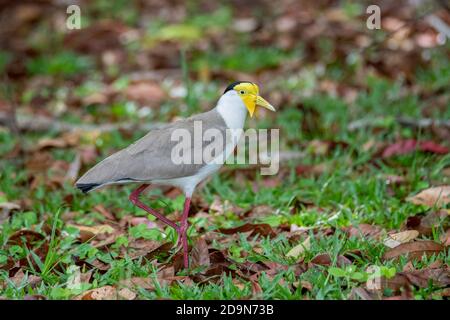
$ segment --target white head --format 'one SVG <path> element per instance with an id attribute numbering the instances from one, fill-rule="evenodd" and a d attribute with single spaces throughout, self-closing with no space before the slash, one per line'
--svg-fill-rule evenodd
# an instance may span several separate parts
<path id="1" fill-rule="evenodd" d="M 217 109 L 218 111 L 224 119 L 229 128 L 243 128 L 247 113 L 247 111 L 252 118 L 257 105 L 263 107 L 272 111 L 276 111 L 274 107 L 259 95 L 259 89 L 257 85 L 251 82 L 243 81 L 238 81 L 231 84 L 225 89 L 224 93 L 218 102 Z"/>

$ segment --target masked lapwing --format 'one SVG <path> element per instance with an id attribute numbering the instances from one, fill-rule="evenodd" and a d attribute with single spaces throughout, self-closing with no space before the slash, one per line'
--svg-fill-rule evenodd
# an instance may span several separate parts
<path id="1" fill-rule="evenodd" d="M 233 151 L 239 139 L 248 112 L 252 117 L 257 105 L 275 112 L 274 107 L 259 95 L 259 89 L 256 84 L 246 81 L 238 81 L 229 85 L 220 98 L 215 108 L 207 112 L 195 115 L 189 118 L 177 121 L 157 129 L 152 130 L 143 137 L 126 148 L 115 153 L 100 162 L 84 174 L 76 183 L 76 187 L 85 193 L 112 184 L 138 183 L 143 184 L 130 194 L 129 199 L 133 204 L 158 218 L 168 225 L 174 228 L 178 234 L 178 243 L 183 249 L 183 258 L 185 269 L 189 266 L 187 233 L 188 223 L 188 216 L 192 194 L 199 183 L 222 167 L 224 161 L 216 161 L 220 159 L 225 160 Z M 179 223 L 172 221 L 157 211 L 149 207 L 140 201 L 139 196 L 150 184 L 172 186 L 181 189 L 185 196 L 184 209 Z M 210 160 L 193 161 L 199 151 L 194 147 L 200 144 L 203 148 L 214 141 L 195 141 L 203 136 L 194 134 L 195 127 L 200 123 L 203 132 L 212 129 L 222 134 L 223 148 Z M 194 137 L 193 143 L 187 143 L 185 149 L 181 148 L 181 153 L 191 151 L 191 161 L 180 161 L 174 158 L 174 151 L 179 145 L 180 141 L 173 138 L 181 133 L 186 133 Z M 234 132 L 238 135 L 226 140 L 226 135 L 230 136 L 229 132 Z"/>

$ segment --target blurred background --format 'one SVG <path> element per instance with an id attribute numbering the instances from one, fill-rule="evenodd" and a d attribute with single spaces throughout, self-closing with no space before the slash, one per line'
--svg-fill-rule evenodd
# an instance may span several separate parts
<path id="1" fill-rule="evenodd" d="M 74 190 L 73 181 L 102 158 L 126 146 L 157 125 L 211 109 L 228 84 L 239 79 L 259 83 L 262 95 L 278 109 L 276 113 L 262 112 L 247 121 L 247 127 L 280 128 L 282 168 L 278 176 L 260 177 L 257 170 L 228 167 L 199 191 L 194 210 L 225 212 L 231 208 L 234 213 L 211 220 L 199 214 L 198 221 L 208 220 L 193 232 L 203 232 L 208 226 L 231 227 L 244 218 L 267 223 L 281 232 L 292 230 L 292 226 L 310 226 L 339 211 L 337 225 L 342 226 L 357 222 L 375 223 L 387 228 L 399 228 L 408 216 L 418 212 L 402 200 L 410 194 L 426 187 L 449 182 L 450 100 L 450 43 L 449 38 L 450 14 L 447 1 L 419 1 L 255 0 L 251 1 L 105 0 L 78 1 L 41 0 L 37 1 L 0 1 L 0 223 L 5 223 L 0 237 L 4 244 L 14 230 L 33 227 L 45 231 L 57 211 L 65 222 L 94 226 L 105 219 L 118 218 L 122 232 L 130 222 L 129 214 L 146 215 L 125 201 L 132 187 L 114 187 L 84 197 Z M 168 203 L 154 205 L 176 216 L 182 206 L 182 198 L 176 190 L 151 190 L 152 195 L 168 197 Z M 378 5 L 381 11 L 380 29 L 367 28 L 368 5 Z M 79 5 L 82 28 L 71 30 L 66 26 L 72 14 L 66 11 L 69 5 Z M 162 242 L 161 232 L 145 236 Z M 142 230 L 130 229 L 136 237 Z M 256 206 L 263 210 L 248 214 Z"/>
<path id="2" fill-rule="evenodd" d="M 349 131 L 383 126 L 386 130 L 383 138 L 400 136 L 402 131 L 392 130 L 397 121 L 408 128 L 423 127 L 417 120 L 421 118 L 446 119 L 450 117 L 448 84 L 450 75 L 448 33 L 449 13 L 446 1 L 275 1 L 136 1 L 41 1 L 1 2 L 0 44 L 1 96 L 0 102 L 1 152 L 7 158 L 24 157 L 30 165 L 38 162 L 46 172 L 53 160 L 46 149 L 62 149 L 61 157 L 70 162 L 81 151 L 81 167 L 71 172 L 72 180 L 85 165 L 92 164 L 98 152 L 108 154 L 128 143 L 159 123 L 170 121 L 212 108 L 228 83 L 238 80 L 249 80 L 260 84 L 262 93 L 280 112 L 249 120 L 249 126 L 280 127 L 283 150 L 299 150 L 308 146 L 308 141 L 319 138 L 318 145 L 348 139 Z M 374 3 L 380 7 L 380 29 L 369 30 L 367 7 Z M 68 26 L 74 18 L 67 8 L 75 3 L 80 9 L 80 30 L 70 30 Z M 445 127 L 431 131 L 442 140 L 448 139 Z"/>

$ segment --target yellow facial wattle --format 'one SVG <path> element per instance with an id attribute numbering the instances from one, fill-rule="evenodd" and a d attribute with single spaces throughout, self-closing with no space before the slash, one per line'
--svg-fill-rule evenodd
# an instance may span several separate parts
<path id="1" fill-rule="evenodd" d="M 256 106 L 260 106 L 272 111 L 276 111 L 274 107 L 268 102 L 259 95 L 259 89 L 257 85 L 253 83 L 248 82 L 244 82 L 239 84 L 234 87 L 234 90 L 238 93 L 248 110 L 251 117 L 252 117 L 256 109 Z"/>

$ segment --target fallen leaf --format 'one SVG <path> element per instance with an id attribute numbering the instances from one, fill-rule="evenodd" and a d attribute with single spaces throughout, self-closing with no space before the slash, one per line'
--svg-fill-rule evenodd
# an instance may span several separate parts
<path id="1" fill-rule="evenodd" d="M 425 216 L 419 216 L 419 215 L 408 217 L 406 224 L 406 228 L 418 231 L 420 234 L 428 236 L 432 235 L 433 230 L 440 226 L 449 215 L 447 210 L 440 210 L 436 211 L 434 210 L 430 212 Z"/>
<path id="2" fill-rule="evenodd" d="M 426 268 L 428 269 L 417 270 L 401 273 L 406 276 L 411 283 L 416 286 L 422 288 L 427 288 L 431 282 L 434 286 L 441 287 L 445 287 L 450 285 L 450 271 L 446 268 Z"/>
<path id="3" fill-rule="evenodd" d="M 293 285 L 294 287 L 304 289 L 311 292 L 313 290 L 313 286 L 309 281 L 301 280 L 302 281 L 297 281 L 293 283 Z"/>
<path id="4" fill-rule="evenodd" d="M 378 226 L 362 223 L 357 226 L 352 226 L 345 228 L 344 227 L 344 231 L 349 235 L 347 236 L 351 237 L 366 238 L 379 239 L 383 230 L 379 227 Z"/>
<path id="5" fill-rule="evenodd" d="M 232 282 L 236 288 L 237 287 L 240 291 L 243 291 L 245 289 L 246 285 L 241 280 L 237 278 L 233 278 L 232 281 Z"/>
<path id="6" fill-rule="evenodd" d="M 75 300 L 117 300 L 118 298 L 118 293 L 116 288 L 112 286 L 105 286 L 99 288 L 93 289 L 85 292 L 78 296 L 73 299 Z"/>
<path id="7" fill-rule="evenodd" d="M 450 151 L 447 147 L 443 146 L 437 144 L 432 141 L 418 141 L 414 139 L 409 139 L 405 140 L 401 140 L 394 143 L 388 146 L 383 150 L 382 155 L 383 158 L 387 158 L 392 156 L 409 154 L 417 150 L 425 152 L 429 152 L 437 154 L 446 154 Z"/>
<path id="8" fill-rule="evenodd" d="M 408 231 L 398 232 L 400 233 L 391 234 L 385 239 L 384 244 L 386 246 L 390 248 L 394 248 L 403 243 L 409 242 L 414 239 L 418 237 L 419 233 L 418 231 L 414 230 L 406 230 Z"/>
<path id="9" fill-rule="evenodd" d="M 288 257 L 290 257 L 299 258 L 304 252 L 309 250 L 310 248 L 311 243 L 310 242 L 310 237 L 308 236 L 303 242 L 293 247 L 286 255 Z"/>
<path id="10" fill-rule="evenodd" d="M 191 252 L 192 266 L 195 267 L 204 266 L 208 267 L 211 265 L 209 253 L 208 248 L 208 246 L 204 238 L 199 238 L 196 242 Z"/>
<path id="11" fill-rule="evenodd" d="M 154 82 L 142 81 L 140 82 L 136 82 L 129 84 L 125 92 L 128 99 L 137 101 L 141 104 L 146 105 L 150 104 L 151 105 L 155 105 L 161 102 L 166 96 L 165 92 L 162 89 L 160 85 Z"/>
<path id="12" fill-rule="evenodd" d="M 41 277 L 31 274 L 25 274 L 22 268 L 20 268 L 10 280 L 14 283 L 16 287 L 18 287 L 25 284 L 33 288 L 40 284 L 42 280 Z"/>
<path id="13" fill-rule="evenodd" d="M 35 231 L 26 229 L 25 229 L 14 232 L 8 239 L 8 244 L 16 244 L 22 246 L 26 243 L 27 247 L 31 247 L 33 243 L 44 239 L 45 237 L 41 234 Z"/>
<path id="14" fill-rule="evenodd" d="M 450 229 L 446 229 L 448 230 L 442 235 L 440 239 L 443 245 L 447 247 L 448 246 L 450 246 Z"/>
<path id="15" fill-rule="evenodd" d="M 224 234 L 229 234 L 240 233 L 251 232 L 250 235 L 259 234 L 263 236 L 268 236 L 273 237 L 276 235 L 270 225 L 266 224 L 255 224 L 247 223 L 238 227 L 226 229 L 220 228 L 219 231 L 220 232 Z"/>
<path id="16" fill-rule="evenodd" d="M 72 32 L 66 34 L 64 38 L 64 47 L 78 52 L 98 54 L 108 50 L 118 49 L 122 47 L 122 43 L 120 40 L 123 35 L 132 30 L 117 20 L 103 20 L 78 30 L 72 30 Z"/>
<path id="17" fill-rule="evenodd" d="M 1 212 L 0 213 L 0 225 L 9 218 L 10 212 L 15 210 L 19 210 L 21 209 L 20 205 L 17 204 L 12 202 L 2 202 L 0 205 Z"/>
<path id="18" fill-rule="evenodd" d="M 415 269 L 413 263 L 410 261 L 408 261 L 404 266 L 402 270 L 404 272 L 414 271 Z"/>
<path id="19" fill-rule="evenodd" d="M 127 253 L 127 254 L 131 259 L 135 259 L 140 257 L 144 257 L 148 260 L 151 260 L 155 256 L 164 252 L 167 252 L 172 249 L 174 243 L 168 242 L 162 244 L 159 242 L 150 240 L 146 240 L 142 241 L 138 240 L 129 244 L 129 248 L 133 248 L 138 249 L 133 252 Z M 143 243 L 143 245 L 136 246 L 136 243 Z M 123 257 L 123 253 L 119 256 Z"/>
<path id="20" fill-rule="evenodd" d="M 450 288 L 445 288 L 445 289 L 438 291 L 434 292 L 436 293 L 440 296 L 446 298 L 450 297 Z"/>
<path id="21" fill-rule="evenodd" d="M 328 266 L 332 265 L 333 261 L 333 260 L 330 255 L 331 254 L 325 253 L 321 254 L 319 254 L 314 257 L 310 262 L 311 264 Z M 352 263 L 349 259 L 344 256 L 340 255 L 336 258 L 336 263 L 338 267 L 344 267 L 347 265 L 351 265 Z"/>
<path id="22" fill-rule="evenodd" d="M 42 295 L 27 295 L 23 297 L 23 300 L 47 300 L 47 297 L 46 297 Z"/>
<path id="23" fill-rule="evenodd" d="M 77 228 L 81 232 L 86 232 L 90 233 L 94 235 L 103 234 L 109 234 L 114 232 L 115 230 L 113 227 L 107 224 L 104 224 L 92 226 L 87 226 L 79 225 L 69 224 L 67 225 L 73 227 Z"/>
<path id="24" fill-rule="evenodd" d="M 64 139 L 60 138 L 44 138 L 40 140 L 39 140 L 35 148 L 35 150 L 41 150 L 47 148 L 64 148 L 68 146 L 68 145 Z"/>
<path id="25" fill-rule="evenodd" d="M 110 235 L 103 239 L 93 239 L 93 242 L 92 240 L 91 245 L 95 248 L 99 249 L 105 247 L 106 247 L 116 242 L 117 238 L 123 235 L 123 233 L 119 232 L 111 234 Z M 82 239 L 80 240 L 83 242 L 87 241 L 88 240 Z M 90 239 L 89 237 L 88 241 Z"/>
<path id="26" fill-rule="evenodd" d="M 297 175 L 300 176 L 319 176 L 323 174 L 329 170 L 329 163 L 319 163 L 321 164 L 311 165 L 300 165 L 296 166 L 295 170 Z"/>
<path id="27" fill-rule="evenodd" d="M 405 275 L 401 273 L 397 273 L 391 278 L 387 278 L 382 276 L 378 276 L 366 282 L 366 289 L 370 292 L 378 292 L 383 293 L 384 289 L 389 289 L 393 291 L 393 293 L 398 293 L 403 290 L 410 291 L 411 289 L 411 284 L 408 279 Z"/>
<path id="28" fill-rule="evenodd" d="M 152 221 L 145 217 L 134 217 L 130 219 L 130 224 L 134 226 L 141 224 L 145 224 L 149 229 L 156 228 L 158 228 L 158 224 L 153 221 Z"/>
<path id="29" fill-rule="evenodd" d="M 351 292 L 350 291 L 349 299 L 351 300 L 355 300 L 359 299 L 364 300 L 376 300 L 378 297 L 375 296 L 373 292 L 371 292 L 366 289 L 361 287 L 356 287 L 358 288 L 353 288 Z"/>
<path id="30" fill-rule="evenodd" d="M 107 263 L 105 263 L 97 259 L 96 259 L 91 262 L 87 263 L 89 265 L 101 271 L 106 271 L 110 269 L 111 265 Z"/>
<path id="31" fill-rule="evenodd" d="M 407 198 L 407 201 L 411 202 L 418 205 L 425 205 L 431 207 L 437 206 L 438 207 L 442 207 L 449 203 L 450 203 L 450 186 L 441 186 L 437 187 L 434 187 L 426 189 L 411 197 Z"/>
<path id="32" fill-rule="evenodd" d="M 441 154 L 443 155 L 449 153 L 449 149 L 447 147 L 437 144 L 432 141 L 423 141 L 421 142 L 420 143 L 419 148 L 421 151 L 434 153 L 437 154 Z"/>
<path id="33" fill-rule="evenodd" d="M 230 201 L 226 200 L 222 202 L 221 198 L 215 197 L 214 200 L 209 207 L 210 210 L 217 212 L 220 214 L 222 214 L 226 212 L 233 212 L 238 215 L 244 212 L 244 210 L 232 204 Z"/>
<path id="34" fill-rule="evenodd" d="M 136 298 L 137 294 L 129 289 L 127 288 L 121 288 L 118 292 L 118 296 L 121 298 L 125 300 L 134 300 Z"/>
<path id="35" fill-rule="evenodd" d="M 120 281 L 119 284 L 128 288 L 140 288 L 148 290 L 154 290 L 155 288 L 154 282 L 153 278 L 149 277 L 131 277 L 133 278 L 125 279 Z"/>
<path id="36" fill-rule="evenodd" d="M 404 243 L 394 248 L 389 250 L 384 254 L 383 259 L 388 260 L 396 258 L 403 255 L 408 255 L 409 259 L 420 258 L 425 254 L 428 256 L 433 254 L 437 254 L 444 250 L 444 246 L 440 244 L 433 241 L 427 241 L 419 241 Z"/>

